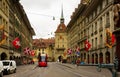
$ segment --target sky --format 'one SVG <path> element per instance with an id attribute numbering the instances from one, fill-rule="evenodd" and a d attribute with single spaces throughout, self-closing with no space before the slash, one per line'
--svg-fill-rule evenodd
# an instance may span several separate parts
<path id="1" fill-rule="evenodd" d="M 68 22 L 69 24 L 70 18 L 72 14 L 75 10 L 76 7 L 77 9 L 79 2 L 80 4 L 80 0 L 34 0 L 36 1 L 32 0 L 20 0 L 20 2 L 22 5 L 28 17 L 30 23 L 35 32 L 35 34 L 37 35 L 33 36 L 33 39 L 45 38 L 49 38 L 54 37 L 55 34 L 53 33 L 55 32 L 57 28 L 60 23 L 60 20 L 62 7 L 63 5 L 63 13 L 65 21 L 66 22 L 64 22 L 67 27 Z M 53 20 L 53 17 L 55 17 L 55 20 Z"/>

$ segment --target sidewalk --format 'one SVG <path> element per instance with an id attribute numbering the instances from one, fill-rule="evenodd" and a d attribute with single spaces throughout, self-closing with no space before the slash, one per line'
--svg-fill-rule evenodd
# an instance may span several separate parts
<path id="1" fill-rule="evenodd" d="M 107 69 L 105 68 L 101 68 L 101 72 L 98 72 L 96 66 L 77 66 L 74 64 L 63 63 L 60 65 L 63 65 L 72 69 L 78 73 L 81 74 L 81 77 L 85 76 L 88 77 L 112 77 L 112 76 L 111 72 Z"/>

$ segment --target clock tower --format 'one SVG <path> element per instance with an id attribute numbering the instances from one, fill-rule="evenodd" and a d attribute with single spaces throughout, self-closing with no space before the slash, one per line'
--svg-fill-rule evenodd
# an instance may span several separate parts
<path id="1" fill-rule="evenodd" d="M 56 31 L 55 32 L 55 60 L 58 60 L 60 56 L 61 57 L 63 58 L 61 58 L 63 62 L 66 62 L 66 59 L 67 55 L 65 55 L 67 50 L 67 39 L 66 26 L 64 23 L 63 9 L 63 6 L 62 8 L 60 22 L 60 24 L 58 26 Z M 59 61 L 61 61 L 60 59 Z"/>

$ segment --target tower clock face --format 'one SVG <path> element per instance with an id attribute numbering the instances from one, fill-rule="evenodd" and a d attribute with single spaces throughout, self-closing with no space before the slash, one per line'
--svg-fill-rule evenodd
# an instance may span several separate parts
<path id="1" fill-rule="evenodd" d="M 60 29 L 62 29 L 62 26 L 60 26 Z"/>

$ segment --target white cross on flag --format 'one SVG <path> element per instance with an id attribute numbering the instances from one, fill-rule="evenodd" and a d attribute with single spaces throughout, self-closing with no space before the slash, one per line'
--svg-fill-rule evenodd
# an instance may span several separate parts
<path id="1" fill-rule="evenodd" d="M 19 49 L 21 45 L 20 44 L 20 40 L 17 36 L 12 42 L 13 46 L 17 49 Z"/>
<path id="2" fill-rule="evenodd" d="M 29 54 L 30 50 L 30 49 L 31 48 L 27 47 L 25 48 L 24 49 L 24 54 Z"/>
<path id="3" fill-rule="evenodd" d="M 91 45 L 88 41 L 87 39 L 85 42 L 85 50 L 88 51 L 91 46 Z"/>
<path id="4" fill-rule="evenodd" d="M 30 53 L 31 56 L 34 56 L 35 54 L 34 50 L 31 50 Z"/>
<path id="5" fill-rule="evenodd" d="M 72 49 L 69 48 L 67 51 L 68 55 L 72 54 Z"/>

